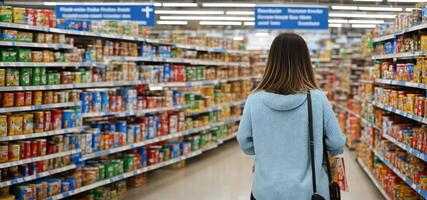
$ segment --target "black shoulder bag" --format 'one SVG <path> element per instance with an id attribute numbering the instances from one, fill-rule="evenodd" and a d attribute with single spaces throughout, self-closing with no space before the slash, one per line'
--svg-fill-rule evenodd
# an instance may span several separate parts
<path id="1" fill-rule="evenodd" d="M 309 139 L 310 157 L 311 161 L 312 173 L 313 191 L 312 200 L 325 200 L 325 198 L 321 196 L 321 195 L 317 193 L 316 180 L 315 164 L 314 151 L 314 143 L 313 128 L 313 124 L 312 103 L 310 90 L 307 95 L 308 116 L 309 126 Z M 331 200 L 340 200 L 341 198 L 339 184 L 332 180 L 328 153 L 325 141 L 325 137 L 323 133 L 323 161 L 324 160 L 326 165 L 329 183 L 330 199 Z"/>

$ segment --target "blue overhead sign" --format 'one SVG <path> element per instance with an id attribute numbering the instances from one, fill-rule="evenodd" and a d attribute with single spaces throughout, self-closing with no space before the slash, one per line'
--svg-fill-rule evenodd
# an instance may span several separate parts
<path id="1" fill-rule="evenodd" d="M 84 4 L 80 5 L 72 4 L 56 4 L 56 18 L 60 19 L 91 20 L 104 20 L 127 21 L 136 21 L 142 25 L 147 26 L 153 27 L 155 22 L 155 9 L 153 4 L 108 4 L 90 5 Z"/>
<path id="2" fill-rule="evenodd" d="M 258 29 L 328 29 L 328 7 L 320 6 L 259 6 L 258 4 L 255 8 L 255 28 Z"/>

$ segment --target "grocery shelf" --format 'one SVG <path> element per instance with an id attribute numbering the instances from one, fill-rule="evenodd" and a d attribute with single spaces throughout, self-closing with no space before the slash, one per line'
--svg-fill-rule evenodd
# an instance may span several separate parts
<path id="1" fill-rule="evenodd" d="M 136 61 L 151 62 L 158 62 L 177 63 L 181 63 L 195 65 L 202 65 L 221 66 L 231 66 L 244 67 L 248 67 L 251 65 L 247 62 L 232 62 L 214 61 L 202 60 L 198 59 L 178 58 L 157 57 L 153 56 L 107 56 L 103 58 L 107 61 L 119 61 L 123 62 L 127 61 L 131 61 L 138 62 Z"/>
<path id="2" fill-rule="evenodd" d="M 373 101 L 372 103 L 375 107 L 388 111 L 402 116 L 413 120 L 422 123 L 427 124 L 427 118 L 423 118 L 423 117 L 412 114 L 396 109 L 393 108 L 389 106 L 385 105 L 384 104 Z"/>
<path id="3" fill-rule="evenodd" d="M 403 174 L 396 168 L 385 158 L 375 150 L 373 151 L 375 155 L 378 159 L 379 159 L 386 165 L 397 175 L 408 185 L 413 189 L 425 199 L 427 199 L 427 192 L 423 190 L 418 186 L 410 179 Z"/>
<path id="4" fill-rule="evenodd" d="M 387 134 L 383 134 L 382 136 L 388 140 L 392 142 L 401 148 L 406 151 L 410 154 L 414 156 L 419 158 L 424 161 L 427 162 L 427 154 L 425 154 L 417 150 L 412 148 L 406 144 L 403 143 L 399 141 L 391 136 Z"/>
<path id="5" fill-rule="evenodd" d="M 412 59 L 417 57 L 418 56 L 422 56 L 426 55 L 426 52 L 424 51 L 419 51 L 417 52 L 413 52 L 397 53 L 381 55 L 376 55 L 372 56 L 372 59 L 377 60 L 386 59 L 390 59 L 394 58 L 399 59 Z"/>
<path id="6" fill-rule="evenodd" d="M 0 46 L 17 47 L 23 47 L 38 48 L 42 48 L 61 49 L 73 49 L 74 47 L 73 45 L 67 44 L 50 44 L 46 43 L 28 42 L 22 42 L 4 41 L 0 41 Z"/>
<path id="7" fill-rule="evenodd" d="M 77 67 L 99 67 L 97 68 L 105 67 L 105 63 L 93 62 L 0 62 L 0 67 L 72 67 L 76 68 Z"/>
<path id="8" fill-rule="evenodd" d="M 369 122 L 369 121 L 362 117 L 361 118 L 361 122 L 367 125 L 376 129 L 380 131 L 382 131 L 382 128 L 373 123 Z"/>
<path id="9" fill-rule="evenodd" d="M 65 29 L 53 28 L 45 26 L 36 26 L 23 24 L 0 22 L 0 27 L 5 28 L 9 28 L 26 30 L 39 31 L 45 32 L 56 33 L 72 35 L 95 37 L 98 37 L 112 39 L 126 40 L 135 41 L 141 41 L 141 42 L 145 41 L 144 38 L 128 36 L 124 35 L 109 34 L 93 32 L 83 31 L 69 30 Z"/>
<path id="10" fill-rule="evenodd" d="M 217 143 L 213 143 L 203 148 L 173 159 L 159 163 L 145 167 L 132 171 L 124 173 L 120 175 L 114 177 L 81 187 L 77 189 L 66 192 L 53 196 L 47 198 L 44 200 L 57 200 L 66 198 L 86 191 L 105 185 L 125 179 L 134 176 L 150 171 L 154 170 L 185 160 L 199 155 L 206 151 L 219 147 Z"/>
<path id="11" fill-rule="evenodd" d="M 393 80 L 382 79 L 378 79 L 374 82 L 387 85 L 402 86 L 414 88 L 425 89 L 427 90 L 427 86 L 426 84 L 418 83 L 407 82 L 403 81 Z"/>
<path id="12" fill-rule="evenodd" d="M 147 140 L 135 143 L 133 143 L 119 147 L 101 151 L 96 152 L 84 155 L 83 154 L 82 160 L 87 160 L 102 156 L 124 151 L 144 146 L 166 140 L 192 134 L 211 129 L 215 127 L 235 122 L 240 120 L 240 117 L 236 117 L 234 118 L 230 118 L 225 120 L 221 122 L 212 123 L 212 124 L 205 126 L 184 131 L 167 135 L 161 136 Z"/>
<path id="13" fill-rule="evenodd" d="M 31 86 L 14 86 L 0 87 L 0 92 L 17 91 L 42 90 L 54 90 L 67 89 L 88 88 L 92 88 L 97 87 L 95 88 L 104 87 L 110 87 L 127 86 L 144 84 L 140 81 L 138 80 L 136 81 L 122 81 L 100 82 L 84 83 L 68 84 L 49 85 Z"/>
<path id="14" fill-rule="evenodd" d="M 425 29 L 427 28 L 427 24 L 421 24 L 419 25 L 418 25 L 408 28 L 398 31 L 397 31 L 393 34 L 397 35 L 400 35 L 411 32 L 419 30 Z"/>
<path id="15" fill-rule="evenodd" d="M 0 113 L 18 112 L 27 111 L 38 110 L 42 110 L 56 108 L 68 107 L 81 106 L 81 101 L 77 101 L 79 102 L 69 102 L 61 103 L 49 104 L 30 106 L 12 107 L 4 108 L 0 108 Z"/>
<path id="16" fill-rule="evenodd" d="M 208 112 L 212 112 L 216 111 L 221 110 L 225 107 L 229 107 L 234 106 L 241 105 L 245 104 L 246 100 L 239 100 L 241 101 L 237 101 L 220 105 L 216 106 L 209 107 L 192 111 L 187 112 L 187 116 L 191 116 L 200 114 Z"/>
<path id="17" fill-rule="evenodd" d="M 71 128 L 56 130 L 44 132 L 28 134 L 17 135 L 7 136 L 0 136 L 0 142 L 16 140 L 28 139 L 35 138 L 50 136 L 59 135 L 69 133 L 78 132 L 82 131 L 86 129 L 85 127 L 74 127 L 72 128 Z"/>
<path id="18" fill-rule="evenodd" d="M 233 139 L 237 136 L 237 132 L 233 133 L 223 138 L 219 139 L 218 138 L 218 142 L 219 144 L 223 144 L 225 142 Z"/>
<path id="19" fill-rule="evenodd" d="M 38 157 L 25 159 L 21 160 L 8 162 L 4 163 L 0 163 L 0 169 L 11 167 L 24 164 L 36 162 L 40 161 L 45 160 L 67 156 L 73 154 L 79 153 L 82 151 L 79 149 L 74 149 L 76 150 L 72 150 L 61 152 Z"/>
<path id="20" fill-rule="evenodd" d="M 168 107 L 153 108 L 140 110 L 136 110 L 119 112 L 94 112 L 82 113 L 82 118 L 98 117 L 109 116 L 119 117 L 136 116 L 134 115 L 139 116 L 149 113 L 162 112 L 170 110 L 177 110 L 184 109 L 188 107 L 187 105 L 177 105 Z"/>
<path id="21" fill-rule="evenodd" d="M 375 82 L 372 80 L 359 80 L 360 84 L 361 83 L 371 84 Z"/>
<path id="22" fill-rule="evenodd" d="M 395 38 L 395 35 L 393 34 L 389 34 L 391 35 L 387 35 L 375 38 L 372 39 L 373 42 L 380 42 L 393 39 Z"/>
<path id="23" fill-rule="evenodd" d="M 33 175 L 22 177 L 0 182 L 0 188 L 1 188 L 17 184 L 25 182 L 27 182 L 52 175 L 67 171 L 77 168 L 76 167 L 75 163 L 67 166 L 58 168 L 51 170 L 39 173 L 37 173 Z"/>
<path id="24" fill-rule="evenodd" d="M 162 89 L 166 87 L 187 87 L 198 86 L 215 85 L 221 83 L 225 83 L 233 81 L 250 80 L 256 78 L 256 76 L 251 76 L 247 77 L 241 77 L 233 78 L 218 80 L 208 80 L 202 81 L 182 82 L 174 82 L 154 83 L 149 83 L 149 88 L 153 90 L 157 90 Z"/>
<path id="25" fill-rule="evenodd" d="M 372 173 L 370 171 L 368 168 L 360 158 L 356 158 L 357 162 L 361 167 L 364 172 L 365 172 L 368 177 L 372 182 L 374 185 L 380 192 L 386 200 L 393 200 L 389 196 L 384 190 L 379 183 Z"/>

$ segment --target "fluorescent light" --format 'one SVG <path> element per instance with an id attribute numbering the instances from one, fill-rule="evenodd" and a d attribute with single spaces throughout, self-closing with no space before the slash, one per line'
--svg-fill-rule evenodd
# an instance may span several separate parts
<path id="1" fill-rule="evenodd" d="M 254 26 L 255 24 L 255 22 L 244 22 L 244 25 L 247 26 Z"/>
<path id="2" fill-rule="evenodd" d="M 405 3 L 418 3 L 427 2 L 427 0 L 388 0 L 388 2 L 392 2 Z"/>
<path id="3" fill-rule="evenodd" d="M 199 24 L 202 25 L 241 25 L 242 23 L 243 22 L 235 21 L 200 21 Z"/>
<path id="4" fill-rule="evenodd" d="M 384 20 L 349 20 L 349 23 L 354 24 L 380 24 L 384 23 Z"/>
<path id="5" fill-rule="evenodd" d="M 158 19 L 157 24 L 177 25 L 186 25 L 189 23 L 186 21 L 169 21 L 159 20 Z"/>
<path id="6" fill-rule="evenodd" d="M 106 5 L 151 5 L 151 3 L 140 3 L 134 2 L 136 3 L 128 2 L 119 2 L 115 3 L 111 2 L 39 2 L 38 5 L 52 6 L 63 5 L 99 5 L 97 4 Z M 36 5 L 36 3 L 20 2 L 23 5 L 27 4 L 28 5 Z M 4 2 L 7 4 L 11 3 L 14 4 L 19 3 L 17 2 Z"/>
<path id="7" fill-rule="evenodd" d="M 411 11 L 417 9 L 417 8 L 406 8 L 405 11 L 408 12 L 413 12 Z M 418 8 L 418 10 L 419 9 L 421 8 Z"/>
<path id="8" fill-rule="evenodd" d="M 243 36 L 237 36 L 233 37 L 233 40 L 237 41 L 241 41 L 245 39 L 244 38 Z"/>
<path id="9" fill-rule="evenodd" d="M 331 9 L 336 10 L 356 10 L 359 8 L 356 6 L 331 6 Z"/>
<path id="10" fill-rule="evenodd" d="M 329 19 L 328 22 L 331 23 L 348 23 L 348 20 L 342 19 Z"/>
<path id="11" fill-rule="evenodd" d="M 161 7 L 162 5 L 162 3 L 154 3 L 154 6 L 157 7 Z"/>
<path id="12" fill-rule="evenodd" d="M 374 24 L 352 24 L 352 28 L 374 28 L 377 26 Z"/>
<path id="13" fill-rule="evenodd" d="M 257 32 L 256 31 L 255 36 L 260 37 L 268 37 L 270 34 L 267 32 Z"/>
<path id="14" fill-rule="evenodd" d="M 334 17 L 357 18 L 379 18 L 390 19 L 394 19 L 395 17 L 395 15 L 391 14 L 374 14 L 356 13 L 337 13 L 331 12 L 333 13 L 329 13 L 329 17 Z"/>
<path id="15" fill-rule="evenodd" d="M 197 15 L 210 15 L 208 14 L 215 15 L 223 15 L 224 13 L 224 11 L 215 11 L 191 10 L 155 10 L 155 13 L 158 14 L 175 14 L 182 15 L 180 14 Z"/>
<path id="16" fill-rule="evenodd" d="M 253 21 L 255 20 L 254 17 L 234 17 L 212 16 L 160 16 L 160 19 L 163 20 L 199 20 L 218 21 Z"/>
<path id="17" fill-rule="evenodd" d="M 384 0 L 352 0 L 355 2 L 381 2 Z"/>
<path id="18" fill-rule="evenodd" d="M 330 22 L 329 27 L 334 27 L 338 28 L 342 27 L 342 24 L 337 24 L 331 23 Z"/>
<path id="19" fill-rule="evenodd" d="M 203 3 L 202 6 L 205 7 L 255 7 L 255 4 L 251 3 Z"/>
<path id="20" fill-rule="evenodd" d="M 364 11 L 395 11 L 400 12 L 404 10 L 401 8 L 393 7 L 395 8 L 389 7 L 359 7 L 359 10 Z"/>
<path id="21" fill-rule="evenodd" d="M 226 11 L 226 14 L 229 15 L 254 15 L 254 12 L 252 11 Z"/>
<path id="22" fill-rule="evenodd" d="M 199 5 L 196 3 L 163 3 L 163 5 L 162 3 L 163 7 L 196 7 Z"/>

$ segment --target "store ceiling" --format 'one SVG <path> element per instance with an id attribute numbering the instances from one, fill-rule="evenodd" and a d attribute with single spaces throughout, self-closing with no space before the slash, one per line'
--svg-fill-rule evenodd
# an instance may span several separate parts
<path id="1" fill-rule="evenodd" d="M 151 2 L 156 3 L 157 29 L 197 29 L 220 28 L 218 25 L 211 25 L 216 23 L 225 22 L 220 26 L 225 26 L 229 29 L 252 29 L 253 25 L 253 6 L 256 4 L 279 4 L 310 5 L 325 5 L 330 7 L 330 27 L 347 29 L 348 28 L 352 29 L 358 26 L 363 28 L 370 27 L 372 28 L 375 24 L 392 22 L 395 15 L 401 12 L 406 12 L 415 7 L 415 3 L 404 0 L 307 0 L 284 1 L 274 0 L 258 0 L 254 1 L 232 0 L 224 0 L 220 1 L 208 0 L 179 0 L 157 1 L 123 0 L 88 0 L 84 1 L 70 0 L 49 1 L 37 0 L 30 1 L 20 0 L 8 0 L 4 2 L 9 5 L 14 5 L 54 9 L 52 6 L 46 6 L 44 2 L 74 2 L 78 3 L 103 2 L 139 2 L 137 3 Z M 237 3 L 242 5 L 232 7 L 224 5 L 218 5 L 218 3 Z M 214 21 L 207 26 L 201 23 L 203 21 Z M 206 6 L 206 3 L 217 3 L 212 7 Z M 206 11 L 201 13 L 199 11 Z"/>

